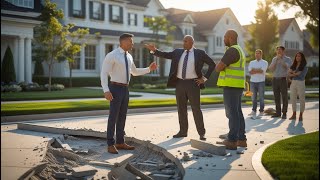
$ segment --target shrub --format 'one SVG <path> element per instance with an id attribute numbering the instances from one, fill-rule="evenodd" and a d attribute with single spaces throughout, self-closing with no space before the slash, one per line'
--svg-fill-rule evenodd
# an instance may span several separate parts
<path id="1" fill-rule="evenodd" d="M 41 76 L 45 75 L 44 74 L 43 66 L 41 61 L 35 61 L 35 66 L 34 75 Z"/>
<path id="2" fill-rule="evenodd" d="M 4 85 L 3 88 L 3 92 L 18 92 L 22 91 L 22 88 L 18 85 Z"/>
<path id="3" fill-rule="evenodd" d="M 13 57 L 10 47 L 7 47 L 2 63 L 1 68 L 1 81 L 6 82 L 4 83 L 14 82 L 16 81 L 16 77 L 15 70 L 14 66 Z"/>

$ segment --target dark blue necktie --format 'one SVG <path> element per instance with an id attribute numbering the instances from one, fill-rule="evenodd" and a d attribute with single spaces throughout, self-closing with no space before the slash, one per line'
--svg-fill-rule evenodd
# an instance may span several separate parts
<path id="1" fill-rule="evenodd" d="M 129 77 L 128 66 L 127 54 L 125 51 L 124 55 L 126 67 L 126 75 L 127 85 L 129 81 Z"/>
<path id="2" fill-rule="evenodd" d="M 182 79 L 185 79 L 186 77 L 186 70 L 187 66 L 188 56 L 189 50 L 187 50 L 186 57 L 185 55 L 182 69 Z"/>

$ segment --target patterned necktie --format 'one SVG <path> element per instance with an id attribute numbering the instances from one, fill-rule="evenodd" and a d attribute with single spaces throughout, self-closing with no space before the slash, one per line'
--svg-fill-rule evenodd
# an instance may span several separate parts
<path id="1" fill-rule="evenodd" d="M 125 51 L 124 55 L 126 67 L 126 75 L 127 85 L 129 82 L 129 78 L 128 65 L 127 54 Z"/>
<path id="2" fill-rule="evenodd" d="M 186 77 L 186 71 L 188 58 L 189 50 L 187 50 L 186 57 L 185 55 L 182 69 L 182 79 L 185 79 Z"/>

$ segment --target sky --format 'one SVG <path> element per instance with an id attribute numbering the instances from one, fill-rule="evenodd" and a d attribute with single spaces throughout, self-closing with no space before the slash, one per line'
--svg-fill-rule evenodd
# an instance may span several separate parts
<path id="1" fill-rule="evenodd" d="M 255 22 L 255 17 L 254 19 L 256 9 L 258 8 L 257 4 L 258 0 L 159 0 L 165 8 L 175 8 L 188 10 L 193 11 L 204 11 L 224 8 L 229 7 L 233 12 L 237 18 L 241 25 L 247 25 L 252 23 L 250 22 Z M 280 20 L 281 19 L 294 18 L 295 12 L 301 11 L 300 7 L 295 7 L 285 11 L 282 11 L 285 9 L 281 6 L 277 7 L 275 5 L 274 10 Z M 306 29 L 305 26 L 307 23 L 307 19 L 296 18 L 298 24 L 301 30 Z"/>

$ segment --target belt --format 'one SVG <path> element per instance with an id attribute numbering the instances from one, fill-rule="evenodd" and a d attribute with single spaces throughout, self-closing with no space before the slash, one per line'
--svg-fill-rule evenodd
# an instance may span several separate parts
<path id="1" fill-rule="evenodd" d="M 194 80 L 198 78 L 188 79 L 182 79 L 178 78 L 178 80 L 184 80 L 182 81 L 189 80 Z"/>
<path id="2" fill-rule="evenodd" d="M 110 81 L 111 84 L 122 86 L 128 86 L 128 84 L 121 83 Z"/>
<path id="3" fill-rule="evenodd" d="M 286 77 L 274 77 L 272 78 L 278 80 L 282 79 L 286 79 Z"/>

